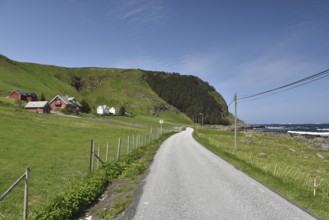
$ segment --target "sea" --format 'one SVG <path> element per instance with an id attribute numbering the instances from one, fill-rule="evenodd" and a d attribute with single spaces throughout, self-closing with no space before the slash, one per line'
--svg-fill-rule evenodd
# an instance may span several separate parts
<path id="1" fill-rule="evenodd" d="M 329 123 L 324 123 L 326 124 L 271 124 L 251 125 L 251 126 L 253 130 L 263 132 L 269 132 L 286 133 L 295 134 L 308 135 L 325 137 L 329 137 Z"/>

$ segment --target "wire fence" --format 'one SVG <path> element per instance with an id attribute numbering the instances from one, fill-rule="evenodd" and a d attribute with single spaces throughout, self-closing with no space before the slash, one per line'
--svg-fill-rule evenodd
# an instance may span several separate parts
<path id="1" fill-rule="evenodd" d="M 155 134 L 152 127 L 149 134 L 147 135 L 135 134 L 127 137 L 126 142 L 124 142 L 121 138 L 118 138 L 117 150 L 115 160 L 119 160 L 121 155 L 125 154 L 129 154 L 132 151 L 137 148 L 148 144 L 152 141 L 159 139 L 162 134 L 165 133 L 169 132 L 169 130 L 158 129 L 158 130 Z M 110 156 L 109 153 L 109 142 L 107 141 L 105 145 L 101 146 L 101 144 L 97 144 L 95 140 L 92 139 L 91 142 L 90 147 L 90 151 L 89 170 L 92 171 L 99 168 L 101 165 L 109 161 Z"/>
<path id="2" fill-rule="evenodd" d="M 29 168 L 27 168 L 23 175 L 22 175 L 12 184 L 13 185 L 9 187 L 7 191 L 3 193 L 0 197 L 0 202 L 6 198 L 12 191 L 21 181 L 25 180 L 25 184 L 24 199 L 24 207 L 23 216 L 23 220 L 26 220 L 28 216 L 28 199 L 29 181 L 29 174 L 31 171 L 31 169 Z"/>
<path id="3" fill-rule="evenodd" d="M 159 139 L 162 134 L 172 131 L 172 129 L 159 129 L 155 132 L 151 127 L 149 134 L 145 135 L 146 134 L 134 134 L 129 136 L 124 140 L 118 137 L 117 151 L 115 155 L 109 156 L 110 148 L 115 148 L 115 146 L 110 146 L 110 142 L 106 142 L 103 147 L 94 140 L 91 140 L 90 147 L 89 170 L 92 171 L 101 167 L 105 163 L 111 160 L 119 160 L 122 155 L 131 153 L 135 149 L 146 145 L 155 140 Z M 28 219 L 28 202 L 29 180 L 29 174 L 32 170 L 29 168 L 27 168 L 23 175 L 20 176 L 0 197 L 0 202 L 4 200 L 15 188 L 21 181 L 25 181 L 24 202 L 24 207 L 23 218 L 24 220 Z"/>

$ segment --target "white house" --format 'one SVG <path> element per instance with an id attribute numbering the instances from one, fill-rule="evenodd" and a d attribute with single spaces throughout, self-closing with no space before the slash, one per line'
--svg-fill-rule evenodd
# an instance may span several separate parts
<path id="1" fill-rule="evenodd" d="M 104 105 L 99 105 L 96 110 L 97 110 L 97 114 L 100 115 L 108 115 L 110 114 L 110 110 L 108 106 Z"/>
<path id="2" fill-rule="evenodd" d="M 112 107 L 109 109 L 109 113 L 115 115 L 119 115 L 120 113 L 120 109 L 118 108 Z"/>

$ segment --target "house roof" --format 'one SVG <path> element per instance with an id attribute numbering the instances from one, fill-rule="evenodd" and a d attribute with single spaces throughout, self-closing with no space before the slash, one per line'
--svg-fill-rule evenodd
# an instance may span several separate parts
<path id="1" fill-rule="evenodd" d="M 29 96 L 31 94 L 23 91 L 17 90 L 16 91 L 22 95 L 27 96 Z"/>
<path id="2" fill-rule="evenodd" d="M 67 96 L 63 96 L 57 95 L 50 101 L 50 103 L 54 101 L 57 97 L 61 99 L 67 104 L 71 104 L 71 102 L 69 101 Z"/>
<path id="3" fill-rule="evenodd" d="M 17 91 L 20 95 L 27 96 L 36 96 L 36 94 L 32 93 L 30 93 L 18 90 L 16 90 L 12 92 L 11 92 L 9 96 L 16 91 L 16 93 Z"/>
<path id="4" fill-rule="evenodd" d="M 112 107 L 109 109 L 113 109 L 119 111 L 121 109 L 118 107 Z"/>
<path id="5" fill-rule="evenodd" d="M 50 102 L 50 103 L 54 101 L 57 97 L 61 99 L 67 104 L 73 104 L 73 105 L 81 107 L 82 105 L 73 97 L 64 96 L 56 95 Z"/>
<path id="6" fill-rule="evenodd" d="M 106 105 L 100 105 L 96 108 L 100 108 L 105 109 L 107 108 L 108 109 L 110 108 Z"/>
<path id="7" fill-rule="evenodd" d="M 68 97 L 68 100 L 72 103 L 80 107 L 83 106 L 74 98 L 76 97 Z"/>
<path id="8" fill-rule="evenodd" d="M 25 107 L 26 108 L 41 108 L 45 107 L 48 103 L 48 101 L 31 101 L 27 103 Z"/>

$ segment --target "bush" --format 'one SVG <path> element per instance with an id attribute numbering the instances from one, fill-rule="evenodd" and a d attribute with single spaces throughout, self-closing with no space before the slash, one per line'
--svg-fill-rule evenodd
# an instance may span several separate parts
<path id="1" fill-rule="evenodd" d="M 139 161 L 131 164 L 128 168 L 124 170 L 120 177 L 125 178 L 132 178 L 137 176 L 143 173 L 144 173 L 147 168 L 148 167 L 146 162 Z"/>
<path id="2" fill-rule="evenodd" d="M 52 220 L 71 219 L 73 215 L 77 213 L 82 210 L 94 201 L 94 200 L 104 189 L 108 183 L 108 178 L 104 169 L 101 169 L 91 174 L 86 178 L 59 194 L 47 204 L 46 204 L 44 208 L 32 214 L 31 219 L 46 220 Z"/>
<path id="3" fill-rule="evenodd" d="M 90 113 L 91 111 L 90 105 L 84 100 L 82 100 L 80 104 L 82 105 L 81 110 L 81 112 L 86 113 Z"/>

